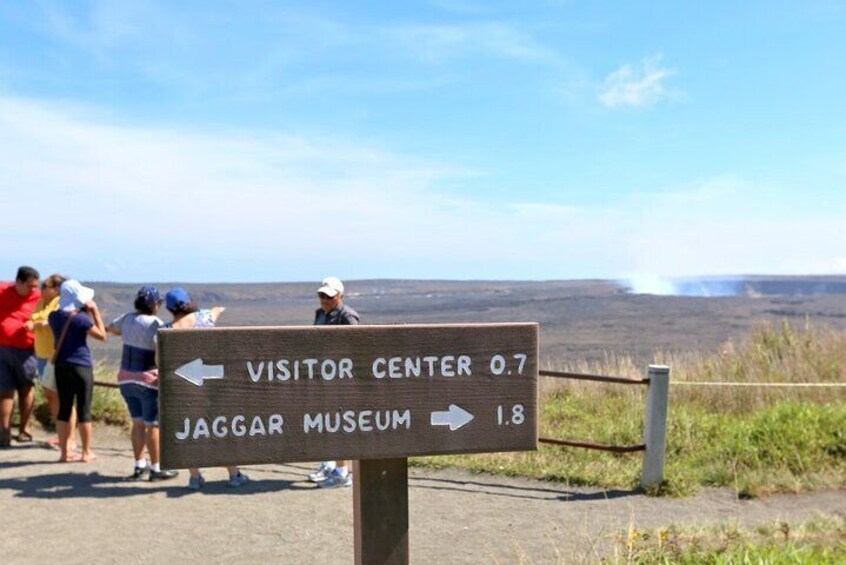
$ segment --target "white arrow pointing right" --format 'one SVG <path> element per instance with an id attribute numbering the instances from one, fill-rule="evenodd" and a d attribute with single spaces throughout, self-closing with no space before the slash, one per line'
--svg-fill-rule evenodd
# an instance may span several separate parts
<path id="1" fill-rule="evenodd" d="M 431 426 L 449 426 L 450 431 L 455 431 L 468 423 L 474 419 L 473 415 L 455 404 L 451 404 L 448 411 L 437 411 L 431 413 Z"/>

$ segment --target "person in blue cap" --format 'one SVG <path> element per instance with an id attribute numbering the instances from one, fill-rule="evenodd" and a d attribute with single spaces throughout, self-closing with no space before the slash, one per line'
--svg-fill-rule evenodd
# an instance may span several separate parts
<path id="1" fill-rule="evenodd" d="M 193 329 L 214 327 L 218 318 L 226 308 L 219 306 L 208 309 L 199 309 L 185 289 L 178 287 L 171 290 L 166 294 L 165 301 L 166 308 L 173 315 L 173 320 L 164 327 L 182 329 Z M 248 482 L 249 477 L 241 472 L 237 466 L 226 467 L 229 473 L 229 479 L 227 485 L 231 487 L 239 487 Z M 190 476 L 188 486 L 189 490 L 201 490 L 205 483 L 205 479 L 198 468 L 189 468 Z"/>
<path id="2" fill-rule="evenodd" d="M 122 395 L 132 418 L 131 440 L 136 464 L 129 480 L 140 480 L 147 478 L 151 481 L 167 480 L 178 476 L 178 471 L 160 469 L 160 434 L 158 414 L 158 395 L 159 377 L 156 362 L 156 334 L 164 322 L 156 316 L 162 302 L 161 293 L 153 286 L 144 286 L 138 290 L 134 303 L 134 311 L 118 317 L 107 328 L 107 332 L 123 337 L 123 346 L 118 381 Z M 149 466 L 144 455 L 145 446 L 150 459 Z"/>

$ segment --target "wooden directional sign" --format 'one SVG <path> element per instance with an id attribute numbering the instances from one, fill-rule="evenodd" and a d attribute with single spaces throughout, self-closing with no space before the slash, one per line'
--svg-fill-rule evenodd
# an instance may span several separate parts
<path id="1" fill-rule="evenodd" d="M 537 416 L 538 324 L 507 324 L 226 328 L 160 331 L 159 338 L 161 447 L 163 464 L 170 468 L 342 459 L 374 459 L 422 455 L 527 450 L 537 449 Z"/>

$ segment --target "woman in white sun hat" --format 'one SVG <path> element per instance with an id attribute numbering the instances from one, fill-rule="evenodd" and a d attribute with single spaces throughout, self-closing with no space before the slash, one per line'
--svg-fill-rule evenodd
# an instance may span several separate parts
<path id="1" fill-rule="evenodd" d="M 71 279 L 62 283 L 60 289 L 59 310 L 51 313 L 48 320 L 55 339 L 55 351 L 53 359 L 59 398 L 59 411 L 57 419 L 57 428 L 61 453 L 60 462 L 80 461 L 92 463 L 97 457 L 92 450 L 92 424 L 91 407 L 94 380 L 92 355 L 87 343 L 88 335 L 105 342 L 107 335 L 99 309 L 94 301 L 94 290 L 84 286 L 78 281 Z M 78 426 L 82 447 L 82 454 L 69 453 L 68 444 L 71 431 L 69 421 L 74 403 L 76 404 Z"/>

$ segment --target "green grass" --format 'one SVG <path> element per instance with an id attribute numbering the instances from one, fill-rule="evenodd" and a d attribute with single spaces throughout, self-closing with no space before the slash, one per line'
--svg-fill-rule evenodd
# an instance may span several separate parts
<path id="1" fill-rule="evenodd" d="M 616 555 L 608 562 L 634 564 L 646 563 L 699 564 L 832 564 L 843 563 L 846 558 L 846 517 L 834 516 L 792 525 L 783 521 L 751 531 L 739 529 L 732 524 L 714 528 L 683 529 L 673 526 L 664 529 L 640 531 L 633 528 L 617 537 L 618 544 Z"/>
<path id="2" fill-rule="evenodd" d="M 846 396 L 844 388 L 816 388 L 716 387 L 700 388 L 672 385 L 671 389 L 665 481 L 655 493 L 674 495 L 689 495 L 702 486 L 734 487 L 741 496 L 759 496 L 775 492 L 793 492 L 846 486 Z M 778 327 L 761 327 L 742 344 L 727 344 L 720 353 L 709 356 L 694 354 L 659 357 L 655 360 L 672 366 L 671 381 L 808 382 L 846 382 L 846 338 L 840 333 L 806 327 L 798 329 L 785 325 Z M 559 380 L 543 383 L 540 404 L 541 436 L 618 445 L 643 444 L 644 388 Z M 639 482 L 643 453 L 616 454 L 575 448 L 542 446 L 538 452 L 481 454 L 414 459 L 415 465 L 460 467 L 473 471 L 532 477 L 576 485 L 634 488 Z M 604 364 L 553 367 L 565 371 L 635 377 L 643 376 L 626 358 L 608 357 Z"/>

